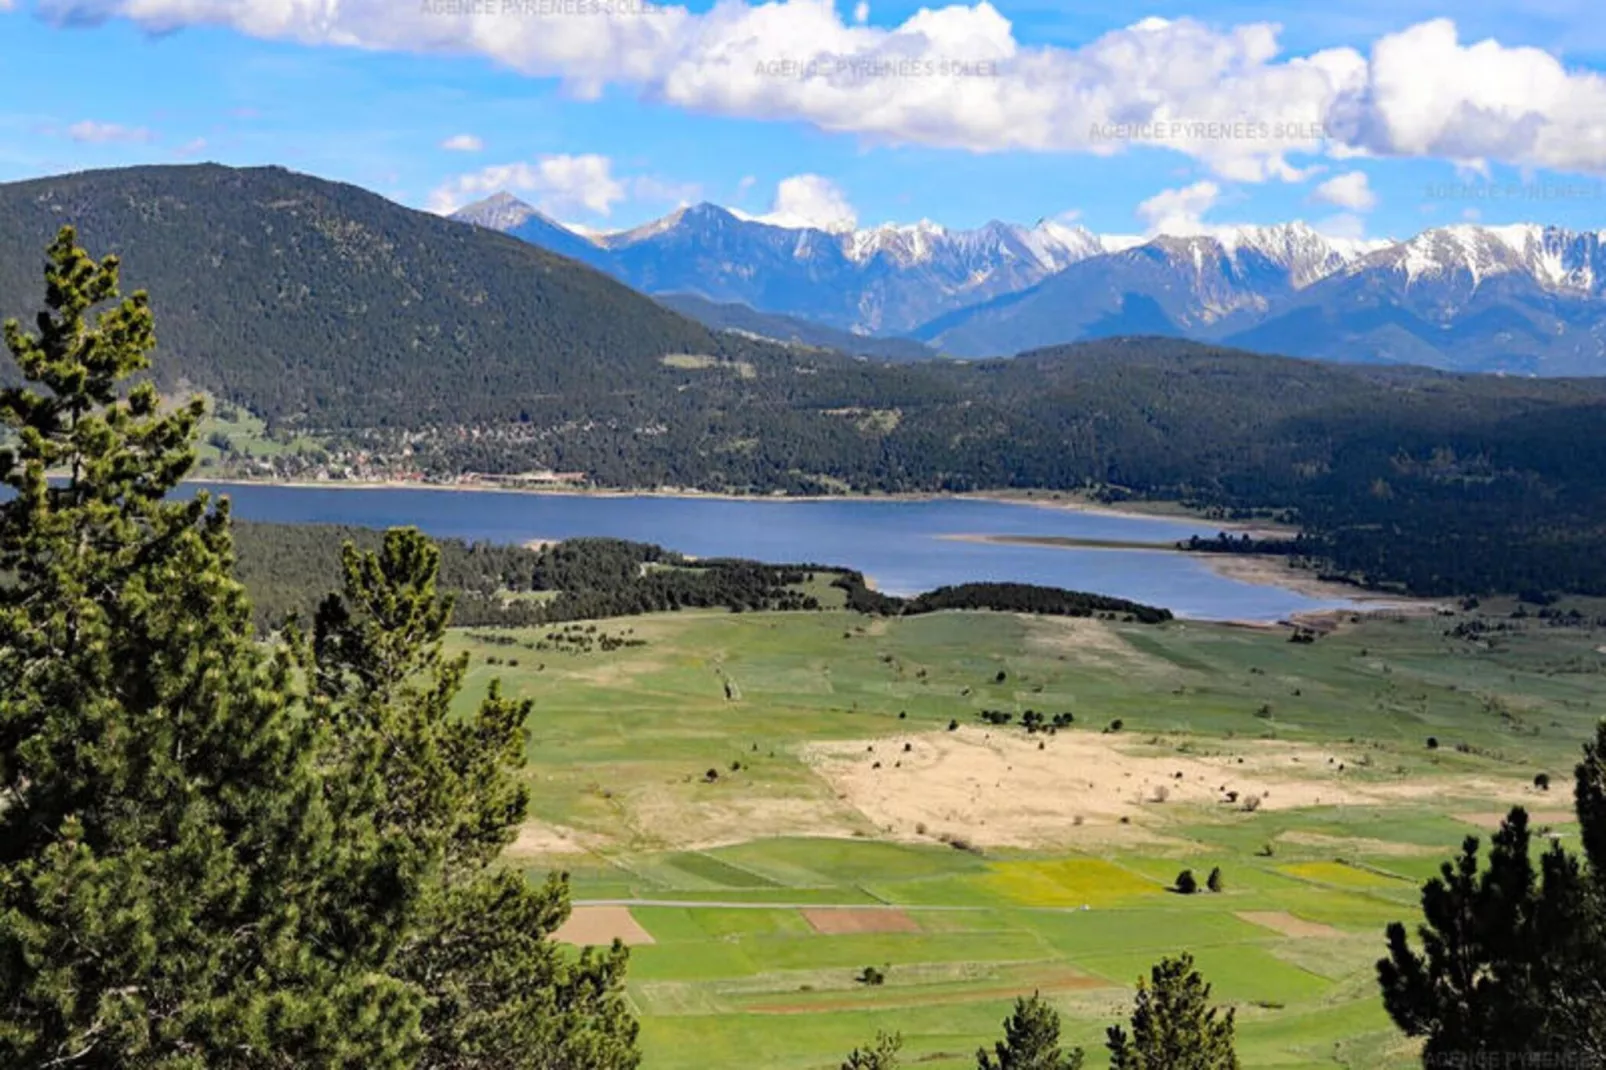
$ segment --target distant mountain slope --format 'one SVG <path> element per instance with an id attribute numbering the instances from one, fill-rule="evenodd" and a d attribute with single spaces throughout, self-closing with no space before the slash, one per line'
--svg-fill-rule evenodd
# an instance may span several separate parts
<path id="1" fill-rule="evenodd" d="M 1329 276 L 1273 308 L 1262 321 L 1247 329 L 1219 332 L 1227 343 L 1253 349 L 1328 359 L 1415 363 L 1454 370 L 1549 375 L 1606 375 L 1606 246 L 1600 233 L 1574 233 L 1554 228 L 1456 226 L 1430 231 L 1360 261 L 1347 270 Z"/>
<path id="2" fill-rule="evenodd" d="M 503 193 L 464 210 L 456 217 L 505 231 L 597 267 L 645 292 L 689 294 L 715 304 L 744 306 L 860 335 L 912 337 L 958 357 L 988 357 L 1070 342 L 1138 334 L 1193 338 L 1262 351 L 1357 363 L 1412 363 L 1453 370 L 1548 375 L 1606 375 L 1606 232 L 1575 232 L 1532 225 L 1440 227 L 1401 242 L 1329 238 L 1300 223 L 1222 229 L 1209 235 L 1128 240 L 1044 221 L 1029 229 L 995 222 L 972 231 L 951 231 L 931 223 L 836 231 L 771 224 L 705 203 L 630 231 L 584 238 Z"/>
<path id="3" fill-rule="evenodd" d="M 305 414 L 309 422 L 372 426 L 404 420 L 454 421 L 517 413 L 519 401 L 543 395 L 582 394 L 680 380 L 658 360 L 664 353 L 719 352 L 721 337 L 588 268 L 516 239 L 399 206 L 365 190 L 272 168 L 235 169 L 202 165 L 92 172 L 0 185 L 0 314 L 31 317 L 42 295 L 42 250 L 62 222 L 74 223 L 86 248 L 122 256 L 125 284 L 150 291 L 158 325 L 159 375 L 209 388 L 276 420 Z"/>
<path id="4" fill-rule="evenodd" d="M 795 317 L 761 312 L 739 303 L 715 303 L 693 294 L 664 294 L 656 297 L 660 303 L 712 329 L 730 331 L 782 342 L 835 350 L 843 353 L 890 361 L 917 361 L 937 357 L 937 351 L 913 339 L 859 335 L 836 329 Z"/>
<path id="5" fill-rule="evenodd" d="M 1452 370 L 1565 376 L 1606 374 L 1606 258 L 1601 234 L 1532 226 L 1482 227 L 1460 225 L 1430 230 L 1408 241 L 1369 248 L 1334 242 L 1297 226 L 1244 229 L 1222 237 L 1158 238 L 1142 246 L 1082 260 L 1027 290 L 953 312 L 924 325 L 911 334 L 960 356 L 995 355 L 1068 342 L 1128 334 L 1161 334 L 1218 342 L 1262 352 L 1362 363 L 1411 363 Z"/>
<path id="6" fill-rule="evenodd" d="M 459 210 L 452 218 L 493 227 L 594 265 L 648 294 L 691 294 L 719 304 L 744 304 L 760 311 L 792 316 L 853 333 L 898 334 L 953 309 L 1021 290 L 1070 264 L 1105 250 L 1099 238 L 1082 228 L 1045 221 L 1030 229 L 994 221 L 971 231 L 952 231 L 931 223 L 839 231 L 776 225 L 706 203 L 685 208 L 642 227 L 589 239 L 564 229 L 515 199 L 502 194 Z"/>

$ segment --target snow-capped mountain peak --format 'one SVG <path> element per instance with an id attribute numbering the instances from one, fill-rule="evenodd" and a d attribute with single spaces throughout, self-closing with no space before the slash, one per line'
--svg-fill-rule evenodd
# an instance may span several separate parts
<path id="1" fill-rule="evenodd" d="M 468 205 L 453 213 L 451 218 L 500 231 L 510 230 L 541 214 L 537 209 L 508 192 L 502 191 Z"/>
<path id="2" fill-rule="evenodd" d="M 1457 224 L 1431 229 L 1388 248 L 1352 266 L 1351 271 L 1367 266 L 1387 267 L 1404 275 L 1408 286 L 1427 280 L 1449 280 L 1462 274 L 1470 278 L 1473 290 L 1495 276 L 1515 273 L 1527 276 L 1547 291 L 1600 294 L 1606 282 L 1606 232 L 1577 232 L 1534 224 L 1491 226 Z"/>

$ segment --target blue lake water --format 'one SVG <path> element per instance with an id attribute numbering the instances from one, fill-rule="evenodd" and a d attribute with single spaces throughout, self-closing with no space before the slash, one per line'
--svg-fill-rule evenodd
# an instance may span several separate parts
<path id="1" fill-rule="evenodd" d="M 970 581 L 1014 581 L 1102 593 L 1169 608 L 1179 616 L 1204 619 L 1278 620 L 1295 613 L 1354 606 L 1347 600 L 1314 598 L 1273 586 L 1244 583 L 1215 574 L 1204 561 L 1187 555 L 1100 549 L 1067 549 L 957 541 L 944 535 L 1026 535 L 1152 541 L 1214 535 L 1218 531 L 1205 522 L 1111 516 L 1029 505 L 954 498 L 928 500 L 733 500 L 639 496 L 596 496 L 414 489 L 307 488 L 233 484 L 208 487 L 231 498 L 235 515 L 246 520 L 386 527 L 412 524 L 434 536 L 507 543 L 586 536 L 603 536 L 649 542 L 693 556 L 735 556 L 771 562 L 813 562 L 858 568 L 886 593 L 904 595 Z"/>

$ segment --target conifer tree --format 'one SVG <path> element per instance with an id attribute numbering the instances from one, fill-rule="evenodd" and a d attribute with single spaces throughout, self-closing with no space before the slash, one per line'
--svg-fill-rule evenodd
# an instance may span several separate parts
<path id="1" fill-rule="evenodd" d="M 568 914 L 567 882 L 555 877 L 539 888 L 493 862 L 526 810 L 519 778 L 528 708 L 493 691 L 472 717 L 449 715 L 465 666 L 439 653 L 451 606 L 434 594 L 438 552 L 414 531 L 391 532 L 380 555 L 346 552 L 345 594 L 327 602 L 310 641 L 291 629 L 280 644 L 253 635 L 250 605 L 234 578 L 227 502 L 165 500 L 190 468 L 200 400 L 164 413 L 152 385 L 127 381 L 147 368 L 155 330 L 144 293 L 119 300 L 117 259 L 94 262 L 65 227 L 47 251 L 46 304 L 32 333 L 10 320 L 3 333 L 27 385 L 0 392 L 0 415 L 17 440 L 0 454 L 0 478 L 17 493 L 0 508 L 0 1066 L 97 1070 L 532 1069 L 632 1070 L 636 1027 L 622 1000 L 623 947 L 574 955 L 547 939 Z"/>
<path id="2" fill-rule="evenodd" d="M 1528 814 L 1515 807 L 1492 838 L 1486 869 L 1480 862 L 1478 838 L 1468 837 L 1459 856 L 1423 887 L 1419 953 L 1401 923 L 1387 927 L 1388 956 L 1377 963 L 1385 1006 L 1403 1033 L 1425 1038 L 1424 1055 L 1431 1059 L 1473 1061 L 1514 1058 L 1563 1065 L 1606 1065 L 1606 805 L 1606 724 L 1602 722 L 1576 770 L 1575 798 L 1584 851 L 1582 859 L 1554 843 L 1535 862 Z"/>
<path id="3" fill-rule="evenodd" d="M 1185 953 L 1177 958 L 1166 958 L 1154 966 L 1147 984 L 1140 978 L 1131 1023 L 1131 1037 L 1119 1026 L 1109 1027 L 1107 1045 L 1111 1055 L 1110 1070 L 1238 1070 L 1239 1064 L 1234 1045 L 1234 1014 L 1230 1008 L 1223 1015 L 1210 1005 L 1210 987 L 1195 969 L 1192 957 Z"/>
<path id="4" fill-rule="evenodd" d="M 1060 1015 L 1035 992 L 1030 998 L 1017 998 L 1012 1014 L 1003 1023 L 1005 1037 L 994 1044 L 994 1051 L 991 1055 L 984 1048 L 977 1051 L 978 1070 L 1080 1070 L 1084 1061 L 1084 1053 L 1080 1047 L 1067 1052 L 1060 1047 Z"/>
<path id="5" fill-rule="evenodd" d="M 841 1070 L 897 1070 L 900 1065 L 899 1056 L 903 1042 L 901 1034 L 889 1034 L 883 1031 L 878 1033 L 874 1042 L 865 1048 L 855 1048 L 841 1065 Z"/>

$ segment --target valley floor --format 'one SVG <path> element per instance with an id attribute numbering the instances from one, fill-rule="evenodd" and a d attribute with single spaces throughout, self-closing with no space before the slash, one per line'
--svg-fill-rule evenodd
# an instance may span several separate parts
<path id="1" fill-rule="evenodd" d="M 1572 833 L 1568 772 L 1606 703 L 1606 627 L 1555 625 L 1486 608 L 1483 625 L 1508 628 L 1467 640 L 1448 633 L 1477 616 L 1348 615 L 1315 643 L 1289 643 L 1290 630 L 1178 622 L 1152 626 L 989 613 L 945 613 L 883 621 L 845 613 L 675 613 L 597 622 L 589 642 L 556 644 L 548 632 L 454 632 L 451 645 L 472 655 L 468 703 L 495 678 L 536 702 L 530 743 L 533 814 L 508 857 L 534 874 L 568 871 L 578 906 L 563 937 L 579 944 L 620 938 L 633 945 L 630 996 L 642 1016 L 646 1068 L 828 1070 L 880 1028 L 904 1032 L 912 1064 L 969 1068 L 1018 995 L 1040 990 L 1065 1014 L 1067 1035 L 1103 1067 L 1103 1028 L 1128 1013 L 1133 981 L 1162 955 L 1192 950 L 1219 998 L 1236 1006 L 1245 1067 L 1407 1067 L 1413 1059 L 1382 1009 L 1373 972 L 1387 922 L 1415 918 L 1420 883 L 1471 834 L 1484 833 L 1516 802 L 1564 837 Z M 1219 867 L 1225 890 L 1185 897 L 1169 889 L 1182 868 L 1203 877 Z M 1024 710 L 1075 716 L 1069 728 L 1029 734 L 1018 723 Z M 866 965 L 887 971 L 882 986 L 855 980 Z M 1010 711 L 1015 724 L 986 725 L 981 710 Z M 645 642 L 602 653 L 600 635 Z M 1559 786 L 1548 794 L 1532 786 L 1541 771 Z"/>

